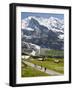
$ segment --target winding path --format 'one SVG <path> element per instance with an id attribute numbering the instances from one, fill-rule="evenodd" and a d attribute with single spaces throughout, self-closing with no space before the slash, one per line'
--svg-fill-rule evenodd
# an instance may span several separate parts
<path id="1" fill-rule="evenodd" d="M 47 73 L 48 75 L 55 76 L 60 76 L 64 74 L 62 74 L 52 70 L 46 69 L 45 71 L 45 68 L 34 64 L 27 61 L 23 61 L 23 63 L 27 64 L 27 65 L 32 67 L 40 71 Z"/>

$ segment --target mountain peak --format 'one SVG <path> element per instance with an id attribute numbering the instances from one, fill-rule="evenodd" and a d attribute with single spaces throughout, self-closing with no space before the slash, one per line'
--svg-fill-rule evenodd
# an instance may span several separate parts
<path id="1" fill-rule="evenodd" d="M 63 44 L 64 36 L 64 20 L 58 19 L 60 18 L 51 17 L 47 18 L 41 17 L 32 16 L 28 16 L 28 17 L 23 19 L 22 22 L 22 28 L 21 26 L 22 30 L 22 40 L 26 42 L 36 44 L 34 45 L 39 45 L 40 47 L 54 49 L 61 49 L 62 48 L 64 43 Z"/>

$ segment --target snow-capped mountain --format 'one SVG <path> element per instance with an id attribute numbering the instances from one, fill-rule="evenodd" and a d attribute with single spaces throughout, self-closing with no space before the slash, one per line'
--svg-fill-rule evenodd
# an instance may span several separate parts
<path id="1" fill-rule="evenodd" d="M 22 31 L 21 29 L 22 35 L 22 41 L 29 42 L 27 43 L 32 43 L 36 45 L 40 45 L 39 46 L 44 48 L 47 47 L 45 48 L 56 49 L 62 49 L 64 45 L 64 20 L 62 19 L 63 20 L 53 17 L 46 18 L 40 17 L 35 17 L 32 16 L 28 17 L 22 20 Z"/>
<path id="2" fill-rule="evenodd" d="M 53 17 L 47 18 L 39 17 L 35 17 L 31 16 L 22 20 L 22 29 L 24 29 L 29 26 L 30 21 L 33 19 L 37 21 L 40 25 L 44 25 L 45 26 L 49 29 L 53 29 L 55 32 L 56 29 L 62 31 L 60 30 L 64 30 L 64 20 L 62 19 L 63 20 Z M 24 26 L 23 27 L 23 25 L 24 25 Z"/>

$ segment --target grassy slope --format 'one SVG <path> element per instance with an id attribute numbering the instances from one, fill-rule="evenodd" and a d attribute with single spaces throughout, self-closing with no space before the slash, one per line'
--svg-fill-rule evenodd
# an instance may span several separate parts
<path id="1" fill-rule="evenodd" d="M 22 70 L 21 73 L 21 77 L 29 77 L 42 76 L 49 76 L 49 75 L 43 72 L 37 70 L 31 67 L 27 66 L 23 68 L 23 66 L 21 70 Z"/>
<path id="2" fill-rule="evenodd" d="M 64 73 L 63 66 L 64 68 L 64 64 L 63 59 L 58 59 L 62 62 L 56 63 L 54 62 L 55 58 L 48 58 L 48 60 L 42 61 L 36 60 L 38 59 L 34 60 L 29 60 L 29 62 L 31 62 L 40 66 L 43 65 L 41 66 L 48 68 L 46 69 L 50 69 L 61 73 Z M 57 59 L 56 58 L 56 60 L 57 60 Z"/>
<path id="3" fill-rule="evenodd" d="M 64 51 L 62 50 L 50 50 L 45 53 L 48 53 L 48 55 L 53 56 L 64 56 Z"/>

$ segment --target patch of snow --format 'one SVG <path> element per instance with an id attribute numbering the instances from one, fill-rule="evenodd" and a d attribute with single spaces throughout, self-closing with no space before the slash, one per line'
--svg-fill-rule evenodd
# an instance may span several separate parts
<path id="1" fill-rule="evenodd" d="M 64 39 L 64 35 L 59 35 L 58 38 L 60 39 Z"/>
<path id="2" fill-rule="evenodd" d="M 31 56 L 24 55 L 20 57 L 23 59 L 27 59 Z"/>
<path id="3" fill-rule="evenodd" d="M 28 28 L 25 29 L 29 31 L 34 31 L 34 29 L 28 27 Z"/>
<path id="4" fill-rule="evenodd" d="M 29 54 L 35 56 L 35 52 L 36 53 L 34 50 Z"/>
<path id="5" fill-rule="evenodd" d="M 28 39 L 31 39 L 32 37 L 31 36 L 24 35 L 22 36 Z"/>

